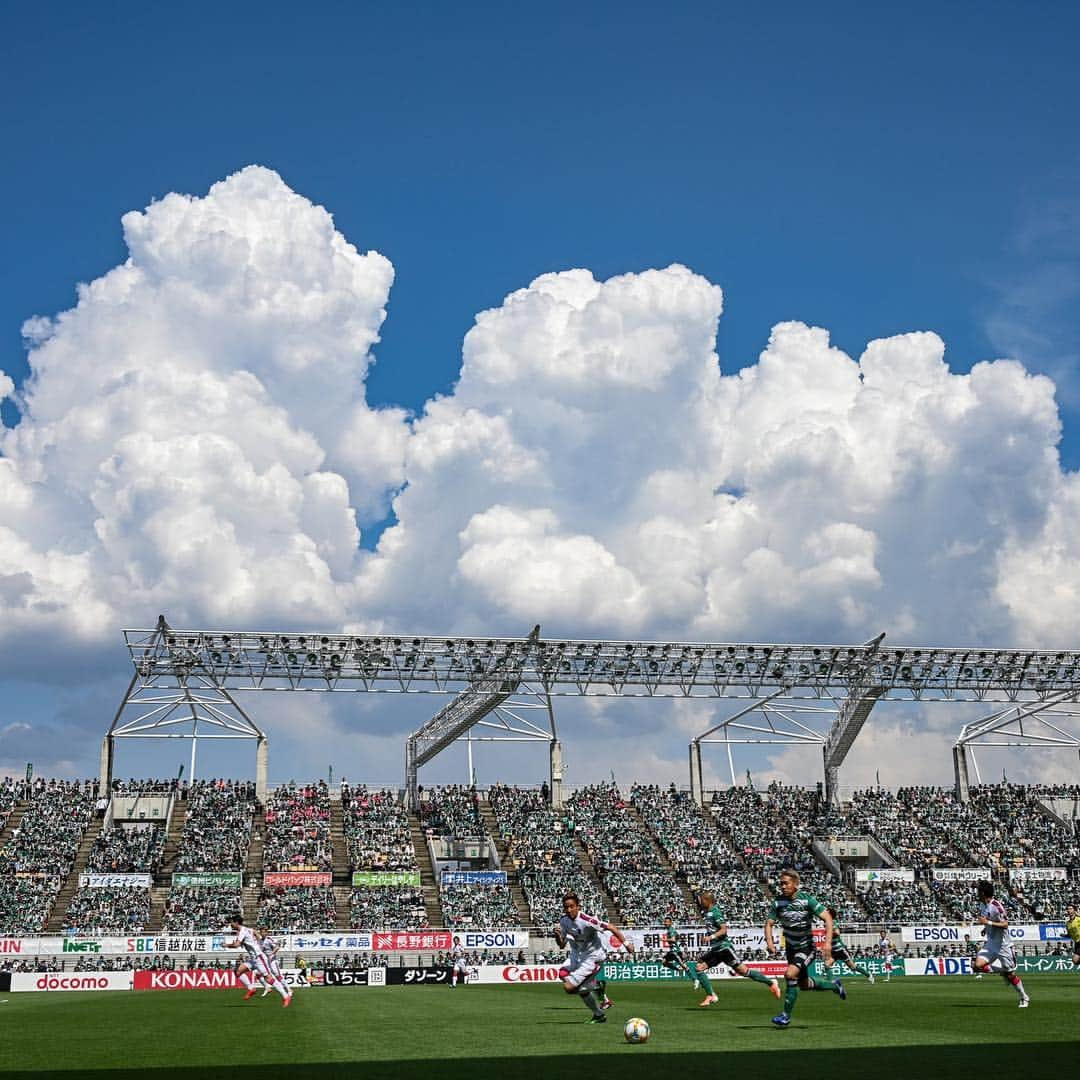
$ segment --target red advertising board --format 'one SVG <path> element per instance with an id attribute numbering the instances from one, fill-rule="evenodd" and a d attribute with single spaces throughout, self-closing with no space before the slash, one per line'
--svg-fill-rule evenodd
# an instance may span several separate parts
<path id="1" fill-rule="evenodd" d="M 134 975 L 134 990 L 186 990 L 231 989 L 241 986 L 233 969 L 205 969 L 201 970 L 150 970 L 136 971 Z"/>
<path id="2" fill-rule="evenodd" d="M 433 950 L 444 951 L 451 948 L 453 935 L 449 931 L 428 932 L 375 932 L 372 936 L 372 948 L 376 951 L 408 951 Z"/>
<path id="3" fill-rule="evenodd" d="M 264 887 L 281 887 L 296 886 L 307 887 L 330 886 L 332 882 L 332 872 L 321 872 L 303 871 L 301 872 L 268 872 L 264 874 Z"/>

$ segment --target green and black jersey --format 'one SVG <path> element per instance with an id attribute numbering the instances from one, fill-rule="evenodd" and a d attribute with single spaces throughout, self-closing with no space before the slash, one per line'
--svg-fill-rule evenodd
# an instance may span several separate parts
<path id="1" fill-rule="evenodd" d="M 826 908 L 819 900 L 808 893 L 799 890 L 789 899 L 781 894 L 774 899 L 770 909 L 770 918 L 781 926 L 787 946 L 797 949 L 813 948 L 813 926 L 815 919 L 825 914 Z"/>
<path id="2" fill-rule="evenodd" d="M 684 955 L 684 942 L 680 932 L 673 927 L 665 929 L 665 934 L 667 945 L 667 951 L 676 958 L 682 959 Z"/>
<path id="3" fill-rule="evenodd" d="M 716 933 L 719 929 L 727 924 L 727 916 L 719 904 L 714 904 L 704 915 L 705 922 L 711 933 Z M 726 932 L 722 937 L 709 942 L 709 950 L 717 950 L 732 948 L 731 942 Z"/>

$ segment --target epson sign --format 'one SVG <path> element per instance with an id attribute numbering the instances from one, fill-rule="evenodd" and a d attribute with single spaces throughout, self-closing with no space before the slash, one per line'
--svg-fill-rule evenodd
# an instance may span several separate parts
<path id="1" fill-rule="evenodd" d="M 465 949 L 491 948 L 525 948 L 528 944 L 528 938 L 526 934 L 512 931 L 480 931 L 470 932 L 466 931 L 460 935 Z"/>
<path id="2" fill-rule="evenodd" d="M 960 941 L 961 933 L 959 927 L 936 927 L 922 926 L 913 928 L 913 941 Z"/>

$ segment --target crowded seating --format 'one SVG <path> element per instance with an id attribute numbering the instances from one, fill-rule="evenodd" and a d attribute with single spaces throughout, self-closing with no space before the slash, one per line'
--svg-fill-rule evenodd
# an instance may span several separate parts
<path id="1" fill-rule="evenodd" d="M 539 926 L 551 927 L 562 914 L 562 897 L 569 891 L 577 894 L 585 911 L 602 916 L 606 910 L 602 896 L 582 867 L 573 840 L 572 831 L 562 817 L 552 810 L 542 790 L 496 785 L 489 790 L 488 797 L 499 831 L 507 846 L 508 860 L 517 873 L 534 923 Z"/>
<path id="2" fill-rule="evenodd" d="M 419 793 L 419 821 L 429 836 L 471 837 L 484 835 L 486 831 L 480 815 L 479 796 L 474 788 L 458 785 L 422 789 Z"/>
<path id="3" fill-rule="evenodd" d="M 87 869 L 91 871 L 116 873 L 155 872 L 161 861 L 165 840 L 165 829 L 163 825 L 153 824 L 141 824 L 135 826 L 115 827 L 105 831 L 96 839 L 88 859 Z"/>
<path id="4" fill-rule="evenodd" d="M 65 932 L 84 935 L 140 933 L 147 929 L 150 917 L 151 901 L 150 890 L 146 888 L 81 888 L 73 896 L 64 918 Z"/>
<path id="5" fill-rule="evenodd" d="M 164 915 L 164 929 L 173 932 L 213 932 L 224 928 L 232 915 L 243 909 L 241 891 L 234 887 L 182 887 L 172 886 L 167 897 Z"/>
<path id="6" fill-rule="evenodd" d="M 289 886 L 264 889 L 259 901 L 258 923 L 272 930 L 287 931 L 334 927 L 336 923 L 336 907 L 333 889 L 328 886 L 310 887 Z"/>
<path id="7" fill-rule="evenodd" d="M 507 884 L 440 884 L 440 895 L 445 924 L 449 929 L 510 927 L 518 923 L 518 915 Z"/>
<path id="8" fill-rule="evenodd" d="M 29 803 L 16 829 L 0 853 L 0 934 L 39 932 L 44 927 L 54 900 L 64 880 L 70 872 L 81 841 L 92 815 L 97 786 L 96 781 L 49 781 L 39 778 L 29 786 Z"/>
<path id="9" fill-rule="evenodd" d="M 256 805 L 255 788 L 253 783 L 221 780 L 195 781 L 188 791 L 186 820 L 179 846 L 175 870 L 185 872 L 206 872 L 243 871 L 247 860 Z"/>
<path id="10" fill-rule="evenodd" d="M 429 927 L 422 890 L 419 886 L 389 886 L 389 887 L 353 888 L 350 903 L 350 925 L 357 928 L 380 930 L 419 930 Z"/>
<path id="11" fill-rule="evenodd" d="M 299 787 L 291 784 L 280 787 L 269 796 L 265 812 L 266 832 L 264 847 L 264 869 L 270 871 L 330 871 L 333 865 L 333 851 L 330 829 L 331 814 L 328 787 L 324 781 Z"/>
<path id="12" fill-rule="evenodd" d="M 603 884 L 614 900 L 624 921 L 636 925 L 654 925 L 669 914 L 680 921 L 696 917 L 673 876 L 659 865 L 657 855 L 648 836 L 630 813 L 630 807 L 613 783 L 595 785 L 579 789 L 567 800 L 567 814 L 595 866 Z"/>
<path id="13" fill-rule="evenodd" d="M 385 790 L 371 792 L 365 787 L 353 787 L 343 781 L 341 787 L 344 832 L 349 863 L 353 870 L 394 871 L 415 871 L 418 867 L 407 812 L 393 791 Z"/>

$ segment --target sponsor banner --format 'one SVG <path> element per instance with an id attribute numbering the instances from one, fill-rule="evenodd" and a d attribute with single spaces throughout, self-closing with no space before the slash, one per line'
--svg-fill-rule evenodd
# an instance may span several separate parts
<path id="1" fill-rule="evenodd" d="M 684 973 L 666 967 L 658 961 L 633 962 L 620 961 L 605 963 L 602 968 L 602 977 L 610 981 L 687 980 Z M 747 967 L 771 977 L 783 977 L 788 965 L 782 960 L 759 962 L 748 962 Z M 720 965 L 709 969 L 708 974 L 711 979 L 738 978 L 727 967 Z"/>
<path id="2" fill-rule="evenodd" d="M 980 880 L 992 880 L 992 872 L 987 868 L 933 868 L 932 873 L 933 879 L 937 881 L 967 881 L 976 882 Z"/>
<path id="3" fill-rule="evenodd" d="M 729 927 L 728 936 L 737 955 L 759 950 L 763 952 L 766 948 L 763 927 Z M 665 929 L 623 929 L 624 937 L 635 945 L 636 949 L 665 950 L 669 947 Z M 694 956 L 705 952 L 715 943 L 709 940 L 710 930 L 701 926 L 689 928 L 677 928 L 684 954 Z M 819 944 L 824 940 L 824 927 L 816 927 L 813 932 L 815 941 Z"/>
<path id="4" fill-rule="evenodd" d="M 80 888 L 149 888 L 152 883 L 152 876 L 147 873 L 112 873 L 87 872 L 79 874 L 78 883 Z"/>
<path id="5" fill-rule="evenodd" d="M 372 934 L 366 931 L 308 931 L 274 936 L 282 942 L 282 951 L 289 952 L 362 951 L 371 951 L 373 947 Z"/>
<path id="6" fill-rule="evenodd" d="M 376 951 L 445 951 L 451 948 L 453 934 L 448 931 L 419 931 L 415 932 L 374 932 L 371 936 L 372 941 L 371 948 Z"/>
<path id="7" fill-rule="evenodd" d="M 952 926 L 914 926 L 901 928 L 902 940 L 906 942 L 921 943 L 945 942 L 959 944 L 968 936 L 974 941 L 981 941 L 984 935 L 984 926 L 977 924 Z M 1011 941 L 1025 943 L 1046 940 L 1039 925 L 1029 924 L 1011 924 L 1007 930 Z"/>
<path id="8" fill-rule="evenodd" d="M 243 986 L 232 967 L 217 969 L 175 970 L 145 970 L 126 974 L 134 976 L 133 985 L 134 990 L 195 990 L 234 989 Z M 298 970 L 290 968 L 281 972 L 287 987 L 302 987 L 306 984 L 298 980 Z M 323 985 L 324 972 L 307 969 L 307 985 Z"/>
<path id="9" fill-rule="evenodd" d="M 856 960 L 857 965 L 864 971 L 871 973 L 878 977 L 882 977 L 888 974 L 895 976 L 900 976 L 905 974 L 903 966 L 898 958 L 892 962 L 891 968 L 887 973 L 885 961 L 878 958 L 862 956 Z M 810 967 L 810 975 L 829 978 L 844 977 L 856 975 L 845 962 L 837 960 L 832 967 L 826 967 L 821 960 L 817 958 Z"/>
<path id="10" fill-rule="evenodd" d="M 1040 924 L 1039 930 L 1042 940 L 1047 941 L 1071 940 L 1066 930 L 1064 921 L 1056 923 L 1050 923 Z"/>
<path id="11" fill-rule="evenodd" d="M 326 970 L 324 984 L 328 986 L 338 987 L 347 986 L 369 986 L 369 969 L 347 969 L 343 970 Z"/>
<path id="12" fill-rule="evenodd" d="M 482 930 L 476 931 L 460 930 L 453 935 L 459 937 L 462 945 L 466 950 L 497 949 L 513 949 L 517 950 L 528 948 L 530 939 L 527 931 L 519 930 Z"/>
<path id="13" fill-rule="evenodd" d="M 134 972 L 79 972 L 67 973 L 55 972 L 11 973 L 11 992 L 57 992 L 119 990 L 132 990 Z"/>
<path id="14" fill-rule="evenodd" d="M 1049 868 L 1040 868 L 1028 867 L 1026 868 L 1013 868 L 1008 871 L 1010 881 L 1062 881 L 1067 879 L 1068 875 L 1066 869 L 1061 867 Z"/>
<path id="15" fill-rule="evenodd" d="M 416 967 L 397 967 L 384 969 L 386 978 L 386 985 L 428 985 L 449 984 L 451 971 L 449 967 L 428 967 L 424 968 Z M 476 981 L 476 980 L 466 975 L 466 981 Z"/>
<path id="16" fill-rule="evenodd" d="M 912 883 L 915 879 L 914 869 L 900 868 L 876 868 L 872 869 L 855 869 L 855 882 L 888 882 L 895 881 Z"/>
<path id="17" fill-rule="evenodd" d="M 0 938 L 0 954 L 11 955 L 21 955 L 24 951 L 24 945 L 30 946 L 34 943 L 30 941 L 25 942 L 21 939 L 15 938 Z M 28 947 L 25 951 L 29 954 L 32 951 Z"/>
<path id="18" fill-rule="evenodd" d="M 969 975 L 973 974 L 973 957 L 933 957 L 904 960 L 904 967 L 907 975 L 943 976 Z M 1074 973 L 1075 969 L 1071 961 L 1071 956 L 1019 956 L 1015 958 L 1016 969 L 1020 974 L 1031 973 Z"/>
<path id="19" fill-rule="evenodd" d="M 508 874 L 504 871 L 443 871 L 441 875 L 441 884 L 446 885 L 458 885 L 481 884 L 485 885 L 506 884 Z"/>
<path id="20" fill-rule="evenodd" d="M 357 887 L 367 887 L 372 888 L 402 886 L 421 886 L 420 871 L 355 871 L 352 876 L 352 886 Z"/>
<path id="21" fill-rule="evenodd" d="M 330 886 L 332 882 L 332 873 L 328 872 L 308 871 L 294 871 L 290 872 L 268 872 L 264 874 L 263 883 L 266 888 L 283 887 L 311 887 Z"/>
<path id="22" fill-rule="evenodd" d="M 199 888 L 222 888 L 227 887 L 242 888 L 242 872 L 186 872 L 173 874 L 171 884 L 176 887 Z"/>

